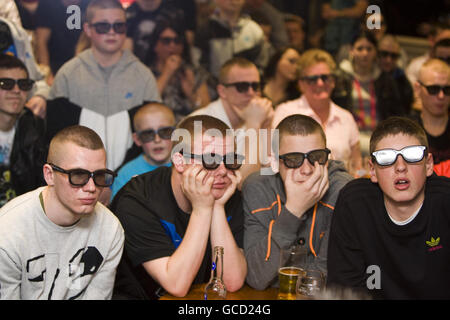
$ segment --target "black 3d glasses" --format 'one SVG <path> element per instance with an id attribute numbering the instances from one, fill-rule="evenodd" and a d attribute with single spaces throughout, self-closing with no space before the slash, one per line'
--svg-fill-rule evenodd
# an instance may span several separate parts
<path id="1" fill-rule="evenodd" d="M 104 34 L 108 33 L 111 29 L 112 28 L 116 34 L 123 34 L 126 32 L 127 26 L 125 22 L 116 22 L 112 24 L 107 22 L 97 22 L 99 23 L 90 24 L 90 26 L 94 27 L 96 33 L 100 34 Z"/>
<path id="2" fill-rule="evenodd" d="M 34 84 L 34 80 L 28 79 L 20 79 L 4 78 L 0 78 L 0 89 L 7 90 L 12 90 L 14 87 L 16 83 L 21 91 L 28 91 L 32 89 Z"/>
<path id="3" fill-rule="evenodd" d="M 334 75 L 332 74 L 322 74 L 318 75 L 306 76 L 300 77 L 300 80 L 307 82 L 310 85 L 316 85 L 319 79 L 322 80 L 323 83 L 328 83 L 335 79 Z"/>
<path id="4" fill-rule="evenodd" d="M 393 60 L 395 60 L 399 58 L 400 56 L 400 54 L 393 52 L 383 50 L 379 50 L 378 53 L 381 58 L 385 58 L 389 57 Z"/>
<path id="5" fill-rule="evenodd" d="M 307 153 L 295 152 L 285 154 L 279 156 L 279 157 L 287 168 L 297 168 L 301 167 L 306 158 L 313 167 L 316 161 L 321 165 L 324 165 L 327 161 L 329 155 L 331 151 L 327 148 L 323 149 L 313 150 Z"/>
<path id="6" fill-rule="evenodd" d="M 117 174 L 109 169 L 104 169 L 98 170 L 91 172 L 85 169 L 81 169 L 79 168 L 67 170 L 61 168 L 51 163 L 47 163 L 56 171 L 68 175 L 70 184 L 76 187 L 81 187 L 87 184 L 90 178 L 93 178 L 94 184 L 100 187 L 108 187 L 112 185 Z"/>
<path id="7" fill-rule="evenodd" d="M 242 165 L 244 158 L 243 156 L 235 153 L 230 153 L 223 155 L 212 153 L 206 153 L 201 155 L 183 152 L 183 156 L 188 158 L 201 160 L 204 168 L 208 170 L 214 170 L 218 168 L 223 161 L 226 168 L 230 170 L 238 170 Z"/>
<path id="8" fill-rule="evenodd" d="M 158 39 L 161 43 L 165 45 L 169 45 L 173 42 L 175 44 L 182 44 L 183 41 L 181 37 L 162 37 Z"/>
<path id="9" fill-rule="evenodd" d="M 137 134 L 141 142 L 145 143 L 150 142 L 155 140 L 157 134 L 161 139 L 171 139 L 171 136 L 175 128 L 171 126 L 168 127 L 162 127 L 157 130 L 150 129 L 137 132 Z"/>
<path id="10" fill-rule="evenodd" d="M 229 87 L 234 86 L 238 92 L 243 93 L 249 92 L 248 91 L 250 87 L 254 90 L 252 91 L 259 91 L 261 86 L 260 82 L 233 82 L 235 83 L 222 84 L 226 87 Z"/>
<path id="11" fill-rule="evenodd" d="M 420 81 L 418 81 L 420 85 L 421 85 L 427 89 L 428 94 L 432 95 L 436 95 L 443 91 L 444 95 L 449 96 L 450 96 L 450 85 L 440 86 L 442 85 L 425 85 Z"/>

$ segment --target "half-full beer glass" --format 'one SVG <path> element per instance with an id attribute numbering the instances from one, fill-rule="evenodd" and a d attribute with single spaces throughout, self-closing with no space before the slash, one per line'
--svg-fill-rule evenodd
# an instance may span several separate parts
<path id="1" fill-rule="evenodd" d="M 298 278 L 303 276 L 306 264 L 307 254 L 307 249 L 303 247 L 297 246 L 293 246 L 287 249 L 282 249 L 280 252 L 280 261 L 278 270 L 279 282 L 279 287 L 278 300 L 296 300 L 296 286 Z"/>

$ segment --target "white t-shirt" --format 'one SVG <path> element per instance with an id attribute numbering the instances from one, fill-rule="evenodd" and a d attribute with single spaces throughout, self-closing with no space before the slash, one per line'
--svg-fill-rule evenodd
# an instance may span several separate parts
<path id="1" fill-rule="evenodd" d="M 15 127 L 12 128 L 12 129 L 6 132 L 0 130 L 0 166 L 4 166 L 8 167 L 10 162 L 10 158 L 15 132 Z"/>
<path id="2" fill-rule="evenodd" d="M 119 221 L 111 211 L 100 203 L 96 204 L 94 212 L 81 218 L 76 224 L 66 227 L 58 226 L 50 220 L 45 213 L 40 200 L 40 194 L 47 187 L 41 187 L 13 199 L 0 209 L 0 299 L 19 299 L 34 300 L 43 299 L 54 300 L 77 299 L 111 299 L 114 281 L 117 267 L 121 258 L 124 241 L 124 231 Z"/>

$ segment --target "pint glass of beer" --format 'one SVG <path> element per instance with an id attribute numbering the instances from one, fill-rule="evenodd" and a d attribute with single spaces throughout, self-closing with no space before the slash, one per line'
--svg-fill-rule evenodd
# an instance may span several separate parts
<path id="1" fill-rule="evenodd" d="M 278 270 L 279 282 L 279 287 L 278 300 L 296 300 L 296 288 L 297 280 L 304 275 L 304 271 L 306 266 L 307 252 L 308 252 L 306 248 L 298 246 L 293 246 L 287 249 L 282 249 L 280 252 L 280 261 Z"/>

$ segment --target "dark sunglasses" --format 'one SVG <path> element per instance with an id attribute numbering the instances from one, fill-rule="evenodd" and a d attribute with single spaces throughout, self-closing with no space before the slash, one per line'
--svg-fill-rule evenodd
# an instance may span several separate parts
<path id="1" fill-rule="evenodd" d="M 449 96 L 450 96 L 450 85 L 440 86 L 442 85 L 425 85 L 420 81 L 418 81 L 419 84 L 426 88 L 428 94 L 432 95 L 436 95 L 443 91 L 444 95 Z"/>
<path id="2" fill-rule="evenodd" d="M 111 170 L 105 169 L 97 170 L 93 172 L 83 169 L 78 168 L 74 169 L 66 170 L 59 167 L 51 163 L 47 163 L 56 171 L 68 175 L 70 184 L 76 187 L 81 187 L 85 185 L 89 182 L 90 178 L 93 178 L 94 184 L 100 187 L 108 187 L 112 185 L 117 174 Z"/>
<path id="3" fill-rule="evenodd" d="M 248 91 L 250 87 L 254 90 L 252 91 L 259 91 L 261 86 L 260 82 L 233 82 L 235 83 L 222 84 L 226 87 L 229 87 L 234 86 L 238 92 L 243 93 L 249 92 Z"/>
<path id="4" fill-rule="evenodd" d="M 314 163 L 317 162 L 321 165 L 324 165 L 328 159 L 328 155 L 332 152 L 328 148 L 313 150 L 307 153 L 295 152 L 285 154 L 279 156 L 279 157 L 287 168 L 297 168 L 301 167 L 306 158 L 310 163 L 310 164 L 314 166 Z"/>
<path id="5" fill-rule="evenodd" d="M 111 29 L 112 28 L 116 34 L 123 34 L 126 32 L 127 26 L 125 22 L 116 22 L 112 24 L 111 24 L 107 22 L 97 22 L 99 23 L 90 24 L 91 27 L 94 27 L 96 33 L 99 34 L 104 34 L 108 33 Z"/>
<path id="6" fill-rule="evenodd" d="M 223 161 L 226 168 L 230 170 L 238 170 L 242 165 L 243 159 L 244 161 L 244 156 L 234 153 L 230 153 L 223 155 L 212 153 L 205 154 L 199 155 L 190 153 L 186 153 L 180 152 L 185 157 L 193 159 L 201 159 L 203 167 L 208 170 L 214 170 L 218 168 Z"/>
<path id="7" fill-rule="evenodd" d="M 175 129 L 176 128 L 171 126 L 169 127 L 163 127 L 156 130 L 150 129 L 137 132 L 138 138 L 144 143 L 150 142 L 155 140 L 157 134 L 161 139 L 166 139 L 164 140 L 171 139 L 172 134 Z"/>
<path id="8" fill-rule="evenodd" d="M 158 40 L 164 45 L 170 45 L 173 41 L 173 43 L 179 45 L 177 44 L 182 44 L 182 38 L 180 37 L 162 37 Z"/>
<path id="9" fill-rule="evenodd" d="M 400 56 L 400 54 L 388 51 L 381 50 L 377 52 L 381 58 L 385 58 L 389 57 L 393 60 L 395 60 L 399 58 Z"/>
<path id="10" fill-rule="evenodd" d="M 333 80 L 334 80 L 334 75 L 330 74 L 319 74 L 321 75 L 306 76 L 300 77 L 300 80 L 307 82 L 309 85 L 313 85 L 317 84 L 318 80 L 321 79 L 323 83 L 327 83 Z"/>
<path id="11" fill-rule="evenodd" d="M 425 156 L 427 152 L 427 146 L 417 145 L 415 146 L 409 146 L 404 148 L 400 150 L 390 149 L 384 149 L 372 152 L 372 160 L 376 162 L 379 166 L 389 166 L 395 163 L 400 154 L 407 163 L 413 163 L 420 162 Z"/>
<path id="12" fill-rule="evenodd" d="M 35 81 L 30 79 L 20 79 L 4 78 L 0 78 L 0 88 L 4 90 L 12 90 L 17 82 L 19 89 L 23 91 L 27 91 L 31 90 L 33 86 Z"/>

